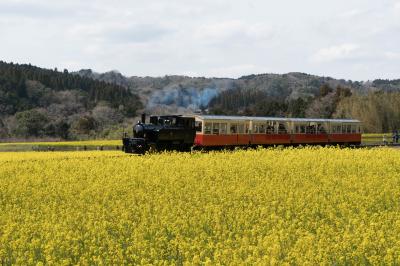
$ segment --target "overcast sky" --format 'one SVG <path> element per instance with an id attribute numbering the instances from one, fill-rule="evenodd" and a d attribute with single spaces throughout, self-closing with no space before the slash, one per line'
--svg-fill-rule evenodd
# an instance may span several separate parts
<path id="1" fill-rule="evenodd" d="M 46 0 L 0 0 L 0 60 L 9 62 L 28 63 L 48 68 L 67 69 L 71 71 L 87 68 L 100 72 L 119 70 L 122 74 L 130 76 L 159 76 L 174 74 L 182 74 L 192 76 L 238 77 L 247 74 L 301 72 L 354 80 L 369 80 L 377 78 L 400 78 L 400 0 L 381 0 L 377 1 L 349 0 L 322 1 L 318 0 L 289 1 L 255 0 L 243 1 L 221 0 L 115 0 L 70 0 L 66 1 Z"/>

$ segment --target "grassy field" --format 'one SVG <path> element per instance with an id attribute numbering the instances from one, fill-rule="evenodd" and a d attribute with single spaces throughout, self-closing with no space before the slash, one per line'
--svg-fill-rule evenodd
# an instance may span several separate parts
<path id="1" fill-rule="evenodd" d="M 366 134 L 363 134 L 362 137 L 362 143 L 365 144 L 382 144 L 383 142 L 383 135 L 387 136 L 386 137 L 387 142 L 390 143 L 392 142 L 392 134 L 390 133 L 385 133 L 387 134 L 381 133 L 370 133 Z"/>
<path id="2" fill-rule="evenodd" d="M 73 141 L 51 142 L 26 142 L 4 143 L 0 143 L 0 151 L 32 151 L 39 150 L 37 151 L 52 150 L 82 150 L 85 148 L 88 150 L 95 150 L 101 147 L 107 149 L 114 149 L 122 147 L 122 140 L 91 140 L 89 141 Z"/>
<path id="3" fill-rule="evenodd" d="M 199 264 L 213 265 L 264 264 L 400 264 L 400 151 L 393 149 L 288 148 L 206 153 L 169 153 L 141 156 L 134 156 L 114 151 L 92 152 L 48 152 L 0 153 L 0 261 L 4 264 L 128 264 L 166 265 Z"/>

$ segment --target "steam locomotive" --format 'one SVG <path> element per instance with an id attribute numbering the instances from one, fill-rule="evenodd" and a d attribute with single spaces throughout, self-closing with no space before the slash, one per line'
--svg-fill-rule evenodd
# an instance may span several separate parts
<path id="1" fill-rule="evenodd" d="M 146 116 L 142 114 L 142 119 L 133 128 L 133 137 L 123 136 L 123 150 L 127 153 L 143 154 L 152 150 L 170 150 L 187 151 L 193 148 L 207 149 L 230 148 L 240 146 L 247 146 L 294 145 L 333 145 L 356 146 L 361 144 L 362 125 L 360 121 L 351 119 L 319 119 L 297 118 L 258 117 L 238 116 L 221 116 L 207 115 L 185 116 L 179 115 L 157 116 L 150 116 L 150 121 L 146 124 Z"/>
<path id="2" fill-rule="evenodd" d="M 133 128 L 133 137 L 128 137 L 126 133 L 123 139 L 123 150 L 127 153 L 132 153 L 143 154 L 147 151 L 168 150 L 189 151 L 193 145 L 196 133 L 195 126 L 195 117 L 188 117 L 180 115 L 156 116 L 150 116 L 150 123 L 146 124 L 146 115 L 142 113 L 142 118 Z"/>

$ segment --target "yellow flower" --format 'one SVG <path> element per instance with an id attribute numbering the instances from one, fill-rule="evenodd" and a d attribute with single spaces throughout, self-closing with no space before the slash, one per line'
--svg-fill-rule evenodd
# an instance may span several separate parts
<path id="1" fill-rule="evenodd" d="M 7 264 L 92 265 L 134 264 L 151 265 L 233 265 L 244 264 L 275 265 L 356 264 L 394 264 L 400 258 L 400 201 L 400 153 L 394 149 L 349 149 L 306 147 L 301 148 L 241 150 L 204 153 L 180 153 L 176 152 L 133 156 L 116 151 L 74 152 L 42 152 L 0 153 L 0 262 Z"/>

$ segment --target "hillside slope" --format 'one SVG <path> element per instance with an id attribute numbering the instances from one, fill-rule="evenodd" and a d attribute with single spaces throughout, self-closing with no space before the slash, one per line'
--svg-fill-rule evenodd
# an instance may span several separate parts
<path id="1" fill-rule="evenodd" d="M 323 77 L 296 72 L 284 74 L 265 74 L 244 76 L 238 79 L 177 76 L 151 77 L 125 77 L 120 73 L 113 71 L 100 74 L 89 70 L 81 70 L 76 74 L 118 84 L 127 88 L 139 95 L 144 107 L 141 111 L 153 114 L 206 112 L 214 114 L 226 114 L 300 117 L 345 118 L 356 118 L 366 122 L 366 132 L 386 132 L 400 127 L 400 119 L 398 113 L 397 101 L 400 90 L 400 80 L 380 80 L 361 82 Z"/>
<path id="2" fill-rule="evenodd" d="M 55 137 L 68 138 L 82 134 L 86 135 L 101 131 L 106 126 L 122 122 L 125 117 L 135 117 L 137 109 L 142 108 L 141 103 L 137 95 L 125 87 L 106 82 L 71 74 L 66 69 L 62 72 L 40 68 L 30 65 L 22 65 L 4 62 L 0 61 L 0 138 L 13 137 Z"/>

